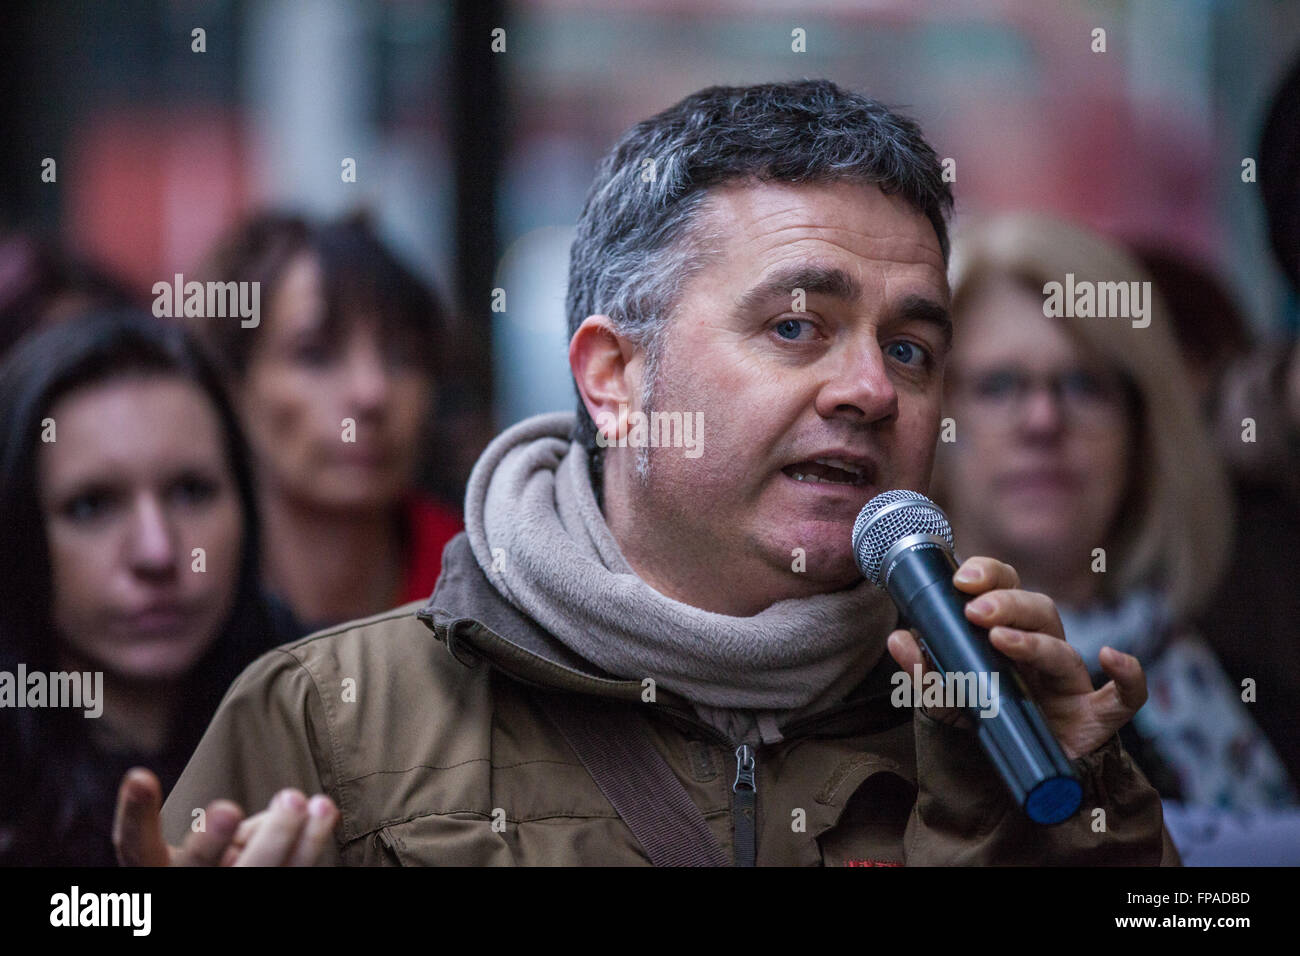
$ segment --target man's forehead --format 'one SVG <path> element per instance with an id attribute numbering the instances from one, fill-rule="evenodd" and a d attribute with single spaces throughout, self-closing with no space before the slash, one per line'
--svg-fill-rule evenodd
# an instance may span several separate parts
<path id="1" fill-rule="evenodd" d="M 750 259 L 777 256 L 798 244 L 810 246 L 822 241 L 862 257 L 929 263 L 946 279 L 946 270 L 937 233 L 927 216 L 898 195 L 886 194 L 877 185 L 852 181 L 785 183 L 746 180 L 712 187 L 707 194 L 697 222 L 713 251 L 731 257 Z"/>

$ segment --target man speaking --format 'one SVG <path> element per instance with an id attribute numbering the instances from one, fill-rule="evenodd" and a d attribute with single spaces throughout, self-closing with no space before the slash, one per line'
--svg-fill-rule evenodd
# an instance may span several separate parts
<path id="1" fill-rule="evenodd" d="M 1106 649 L 1100 661 L 1112 681 L 1095 691 L 1048 597 L 1020 590 L 1014 569 L 988 557 L 964 561 L 954 581 L 975 596 L 965 612 L 1018 667 L 1084 786 L 1083 810 L 1056 826 L 1034 825 L 1013 803 L 963 714 L 891 706 L 892 674 L 923 662 L 888 596 L 860 576 L 849 546 L 855 516 L 878 491 L 927 488 L 938 433 L 943 366 L 949 339 L 946 217 L 953 201 L 936 156 L 912 122 L 824 80 L 703 90 L 626 132 L 600 164 L 573 242 L 567 303 L 579 410 L 530 418 L 498 436 L 475 465 L 466 496 L 467 531 L 449 544 L 432 599 L 284 645 L 251 665 L 231 689 L 163 810 L 152 775 L 136 770 L 123 781 L 115 837 L 125 863 L 896 865 L 901 864 L 1177 864 L 1155 793 L 1121 748 L 1116 732 L 1146 700 L 1145 678 L 1136 659 Z"/>

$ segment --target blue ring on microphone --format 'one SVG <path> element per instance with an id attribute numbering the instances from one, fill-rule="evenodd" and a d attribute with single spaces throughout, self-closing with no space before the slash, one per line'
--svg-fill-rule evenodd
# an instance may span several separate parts
<path id="1" fill-rule="evenodd" d="M 1073 816 L 1082 803 L 1082 787 L 1078 780 L 1062 776 L 1049 779 L 1037 785 L 1028 795 L 1025 802 L 1025 813 L 1036 823 L 1049 825 L 1061 822 Z"/>

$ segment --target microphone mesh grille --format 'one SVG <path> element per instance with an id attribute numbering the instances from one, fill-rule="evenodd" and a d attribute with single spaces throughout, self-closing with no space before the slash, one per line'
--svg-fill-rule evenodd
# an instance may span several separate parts
<path id="1" fill-rule="evenodd" d="M 852 543 L 855 559 L 864 576 L 881 588 L 886 584 L 881 577 L 884 556 L 895 543 L 904 537 L 916 534 L 934 535 L 943 539 L 951 549 L 953 542 L 952 531 L 946 516 L 936 503 L 918 492 L 906 490 L 891 490 L 875 496 L 861 510 L 853 528 Z M 881 513 L 884 508 L 901 502 L 908 504 Z"/>

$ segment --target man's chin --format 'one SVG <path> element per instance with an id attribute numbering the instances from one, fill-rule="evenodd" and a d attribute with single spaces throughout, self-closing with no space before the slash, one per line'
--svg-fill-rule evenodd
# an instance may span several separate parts
<path id="1" fill-rule="evenodd" d="M 808 582 L 823 585 L 817 590 L 834 591 L 853 584 L 863 578 L 853 559 L 850 544 L 852 524 L 841 528 L 843 536 L 835 535 L 833 540 L 827 540 L 824 535 L 802 538 L 803 542 L 796 536 L 789 538 L 790 545 L 783 553 L 791 572 L 804 577 Z"/>

